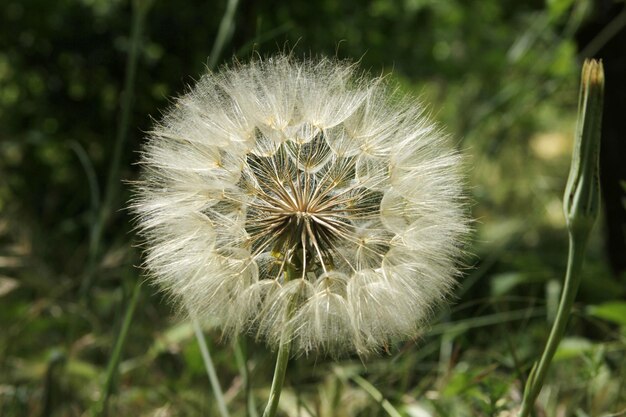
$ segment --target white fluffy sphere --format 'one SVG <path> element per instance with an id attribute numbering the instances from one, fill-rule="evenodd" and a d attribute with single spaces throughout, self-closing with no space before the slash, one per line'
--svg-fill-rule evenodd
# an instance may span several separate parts
<path id="1" fill-rule="evenodd" d="M 142 153 L 143 176 L 136 186 L 133 206 L 146 249 L 145 265 L 153 280 L 193 316 L 216 318 L 227 336 L 243 332 L 253 333 L 276 348 L 285 334 L 292 338 L 295 352 L 319 351 L 334 354 L 353 350 L 363 355 L 399 340 L 415 337 L 434 307 L 445 298 L 455 283 L 460 247 L 468 227 L 462 189 L 460 155 L 452 147 L 447 136 L 425 115 L 423 106 L 415 100 L 395 93 L 382 78 L 373 80 L 357 73 L 354 66 L 328 59 L 299 61 L 279 56 L 206 74 L 188 93 L 180 97 L 150 134 Z"/>

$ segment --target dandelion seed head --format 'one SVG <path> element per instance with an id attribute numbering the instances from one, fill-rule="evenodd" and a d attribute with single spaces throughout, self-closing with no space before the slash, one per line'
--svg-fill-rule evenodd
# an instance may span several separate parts
<path id="1" fill-rule="evenodd" d="M 232 66 L 206 75 L 186 94 L 180 97 L 148 136 L 142 155 L 143 176 L 136 186 L 132 205 L 146 249 L 145 265 L 154 282 L 169 293 L 191 315 L 216 319 L 227 335 L 249 332 L 276 348 L 283 334 L 291 334 L 295 352 L 321 351 L 335 355 L 352 350 L 364 355 L 400 340 L 416 337 L 433 309 L 448 295 L 458 275 L 457 264 L 468 223 L 463 199 L 460 155 L 451 147 L 448 137 L 428 118 L 421 102 L 398 94 L 384 79 L 370 79 L 358 73 L 354 65 L 326 59 L 297 61 L 289 57 L 280 56 Z"/>

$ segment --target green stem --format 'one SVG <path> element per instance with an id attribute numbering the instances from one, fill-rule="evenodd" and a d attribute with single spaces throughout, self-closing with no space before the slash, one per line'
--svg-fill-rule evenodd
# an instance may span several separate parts
<path id="1" fill-rule="evenodd" d="M 122 152 L 127 139 L 131 116 L 137 64 L 140 48 L 140 43 L 146 14 L 151 4 L 151 0 L 134 0 L 133 4 L 130 48 L 126 65 L 125 77 L 121 105 L 121 117 L 117 129 L 113 152 L 108 172 L 106 187 L 103 199 L 90 231 L 89 242 L 89 252 L 85 276 L 82 282 L 80 290 L 81 299 L 86 300 L 94 281 L 97 261 L 100 254 L 100 248 L 105 226 L 110 216 L 120 182 L 120 171 Z"/>
<path id="2" fill-rule="evenodd" d="M 245 398 L 247 407 L 248 417 L 257 417 L 258 415 L 254 399 L 251 392 L 250 375 L 247 358 L 247 347 L 245 341 L 243 341 L 238 337 L 234 344 L 235 350 L 235 357 L 239 371 L 243 381 Z"/>
<path id="3" fill-rule="evenodd" d="M 377 388 L 368 381 L 359 375 L 355 375 L 350 377 L 353 381 L 369 394 L 378 404 L 380 404 L 387 414 L 391 417 L 401 417 L 401 415 L 398 411 L 384 396 Z"/>
<path id="4" fill-rule="evenodd" d="M 224 47 L 232 35 L 234 28 L 234 17 L 238 4 L 239 0 L 228 0 L 227 6 L 221 20 L 216 38 L 209 58 L 208 65 L 209 69 L 213 69 L 217 64 L 222 53 Z"/>
<path id="5" fill-rule="evenodd" d="M 54 392 L 58 382 L 56 376 L 57 370 L 66 362 L 66 357 L 64 353 L 56 350 L 51 353 L 47 369 L 45 374 L 42 401 L 42 408 L 41 417 L 50 417 L 54 415 L 55 396 Z"/>
<path id="6" fill-rule="evenodd" d="M 229 415 L 223 394 L 208 347 L 198 320 L 194 317 L 192 321 L 195 333 L 200 349 L 207 373 L 210 381 L 220 414 L 223 417 L 229 417 Z"/>
<path id="7" fill-rule="evenodd" d="M 141 281 L 138 280 L 133 290 L 130 302 L 127 308 L 122 325 L 113 350 L 108 362 L 105 380 L 100 398 L 94 409 L 93 416 L 105 416 L 107 412 L 108 401 L 112 392 L 115 378 L 117 374 L 118 367 L 121 357 L 122 350 L 125 343 L 132 320 L 138 301 L 141 290 Z"/>
<path id="8" fill-rule="evenodd" d="M 276 413 L 284 381 L 290 355 L 292 330 L 291 325 L 287 323 L 284 328 L 281 337 L 274 373 L 273 379 L 270 391 L 270 395 L 262 417 L 274 417 Z M 294 312 L 298 300 L 296 295 L 290 302 L 284 314 L 285 314 L 288 323 Z M 287 264 L 284 274 L 284 281 L 289 283 L 294 275 L 294 270 L 293 265 Z"/>
<path id="9" fill-rule="evenodd" d="M 546 374 L 551 362 L 565 331 L 568 319 L 580 284 L 581 272 L 585 248 L 585 243 L 577 242 L 574 237 L 570 234 L 569 247 L 569 251 L 566 276 L 563 291 L 555 320 L 541 358 L 539 362 L 532 370 L 527 382 L 525 393 L 519 417 L 527 417 L 530 413 L 540 392 L 543 385 Z"/>
<path id="10" fill-rule="evenodd" d="M 136 76 L 136 71 L 140 48 L 141 39 L 148 2 L 143 2 L 136 0 L 133 3 L 133 8 L 130 49 L 126 67 L 125 76 L 124 87 L 121 104 L 121 118 L 118 126 L 111 164 L 109 168 L 104 199 L 102 207 L 102 216 L 108 216 L 120 182 L 119 174 L 121 163 L 122 152 L 127 139 L 130 123 L 131 113 L 134 96 L 134 88 Z"/>
<path id="11" fill-rule="evenodd" d="M 622 10 L 620 14 L 615 17 L 612 21 L 605 25 L 603 29 L 592 39 L 578 55 L 580 57 L 586 58 L 595 56 L 599 51 L 603 47 L 621 31 L 626 25 L 626 10 Z"/>
<path id="12" fill-rule="evenodd" d="M 262 417 L 274 417 L 276 414 L 287 368 L 290 353 L 291 341 L 288 334 L 283 334 L 283 338 L 279 347 L 275 369 L 268 402 Z"/>

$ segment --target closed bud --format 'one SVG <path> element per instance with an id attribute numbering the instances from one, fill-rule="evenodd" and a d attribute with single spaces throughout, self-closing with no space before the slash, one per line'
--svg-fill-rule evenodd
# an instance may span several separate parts
<path id="1" fill-rule="evenodd" d="M 574 144 L 572 162 L 564 197 L 564 210 L 568 227 L 571 233 L 585 237 L 590 231 L 598 215 L 600 200 L 599 173 L 599 160 L 604 84 L 604 75 L 602 61 L 586 60 L 583 66 L 578 108 L 578 118 Z"/>

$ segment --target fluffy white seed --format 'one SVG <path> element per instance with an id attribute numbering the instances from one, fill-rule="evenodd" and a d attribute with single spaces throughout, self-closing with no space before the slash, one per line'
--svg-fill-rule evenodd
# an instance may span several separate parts
<path id="1" fill-rule="evenodd" d="M 451 291 L 458 273 L 457 264 L 468 223 L 463 199 L 460 157 L 441 130 L 428 119 L 420 102 L 396 94 L 383 79 L 370 80 L 356 73 L 354 66 L 327 59 L 298 61 L 280 56 L 207 74 L 188 93 L 180 97 L 149 136 L 142 154 L 143 176 L 136 186 L 132 205 L 146 248 L 145 266 L 155 282 L 192 315 L 213 317 L 228 336 L 244 332 L 253 333 L 275 348 L 285 333 L 291 335 L 295 352 L 319 351 L 334 354 L 355 351 L 363 355 L 402 339 L 416 337 L 435 306 Z"/>

